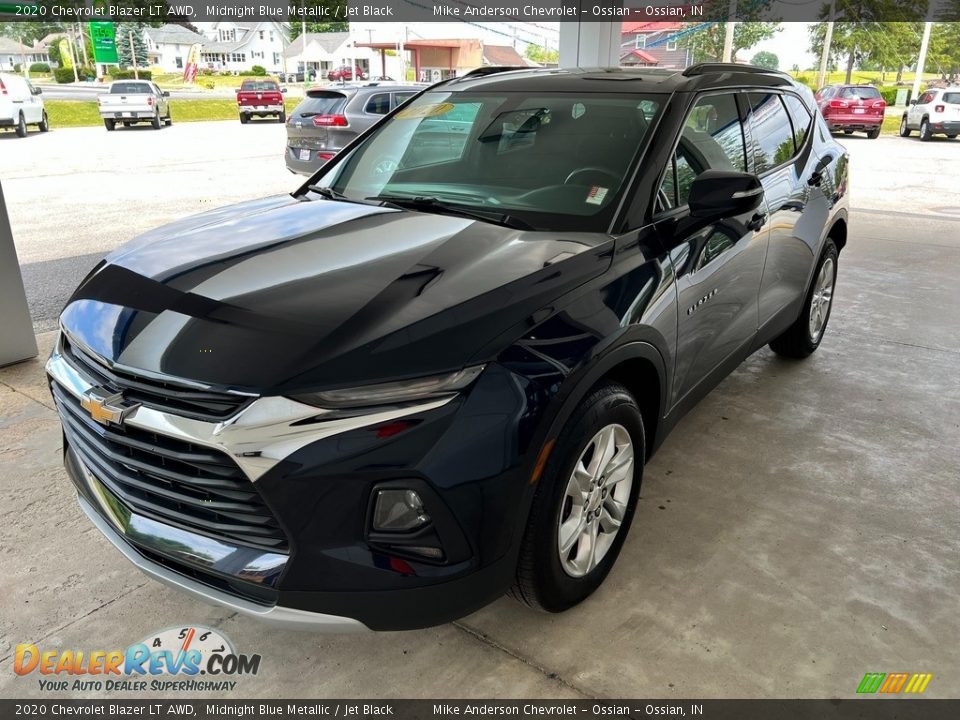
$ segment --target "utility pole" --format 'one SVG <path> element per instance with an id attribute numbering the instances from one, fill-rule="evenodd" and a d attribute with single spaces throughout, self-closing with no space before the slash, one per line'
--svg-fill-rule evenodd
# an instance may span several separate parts
<path id="1" fill-rule="evenodd" d="M 77 24 L 79 42 L 81 50 L 82 55 L 84 60 L 84 66 L 89 66 L 89 59 L 87 54 L 85 41 L 83 33 L 82 25 L 79 21 Z"/>
<path id="2" fill-rule="evenodd" d="M 722 62 L 727 63 L 732 62 L 733 56 L 733 46 L 735 23 L 732 19 L 736 17 L 737 9 L 737 0 L 730 0 L 728 8 L 728 20 L 725 24 L 725 34 L 723 50 Z"/>
<path id="3" fill-rule="evenodd" d="M 29 70 L 24 49 L 26 47 L 23 43 L 22 35 L 18 37 L 18 42 L 21 48 L 21 68 L 23 75 L 25 79 L 29 79 Z"/>
<path id="4" fill-rule="evenodd" d="M 131 53 L 131 58 L 134 70 L 135 79 L 139 80 L 138 68 L 138 64 L 135 52 L 133 37 L 133 32 L 129 30 L 128 36 Z"/>
<path id="5" fill-rule="evenodd" d="M 916 99 L 918 96 L 924 70 L 930 35 L 931 34 L 932 22 L 925 22 L 918 58 L 915 76 L 912 90 L 911 99 Z"/>
<path id="6" fill-rule="evenodd" d="M 66 33 L 67 44 L 74 76 L 75 82 L 79 82 L 79 77 L 77 69 L 77 57 L 73 47 L 73 42 L 70 33 Z"/>
<path id="7" fill-rule="evenodd" d="M 822 89 L 826 84 L 826 75 L 831 46 L 834 27 L 835 7 L 835 0 L 831 0 L 829 16 L 829 20 L 826 25 L 826 30 L 817 83 L 817 90 Z"/>

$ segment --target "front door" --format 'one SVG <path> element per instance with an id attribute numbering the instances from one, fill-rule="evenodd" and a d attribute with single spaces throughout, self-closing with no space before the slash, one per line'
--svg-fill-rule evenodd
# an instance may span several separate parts
<path id="1" fill-rule="evenodd" d="M 672 402 L 677 403 L 726 360 L 752 342 L 758 327 L 758 295 L 768 235 L 755 229 L 763 224 L 762 211 L 726 218 L 705 227 L 692 225 L 687 204 L 691 186 L 696 176 L 707 169 L 746 172 L 746 151 L 742 124 L 735 93 L 703 95 L 696 103 L 688 116 L 658 196 L 659 211 L 655 223 L 658 233 L 670 254 L 677 277 L 678 309 L 678 336 Z"/>

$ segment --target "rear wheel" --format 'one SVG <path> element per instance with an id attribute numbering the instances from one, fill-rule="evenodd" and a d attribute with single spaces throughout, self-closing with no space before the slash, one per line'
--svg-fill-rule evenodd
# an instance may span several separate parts
<path id="1" fill-rule="evenodd" d="M 818 348 L 826 329 L 830 314 L 836 278 L 838 252 L 833 241 L 829 238 L 823 251 L 802 311 L 796 321 L 782 334 L 770 343 L 770 348 L 779 355 L 787 357 L 801 359 L 810 355 Z"/>
<path id="2" fill-rule="evenodd" d="M 907 117 L 908 116 L 904 115 L 901 120 L 899 129 L 899 133 L 900 137 L 909 137 L 911 133 L 907 121 Z"/>
<path id="3" fill-rule="evenodd" d="M 845 130 L 843 131 L 845 135 L 852 135 L 854 131 L 852 130 Z"/>
<path id="4" fill-rule="evenodd" d="M 645 448 L 642 416 L 632 395 L 623 385 L 611 382 L 599 386 L 581 402 L 559 436 L 536 491 L 522 544 L 512 596 L 530 606 L 551 612 L 560 612 L 582 601 L 598 588 L 614 564 L 627 534 L 634 512 L 641 482 Z"/>
<path id="5" fill-rule="evenodd" d="M 111 119 L 104 119 L 104 124 L 107 131 L 113 131 L 115 128 L 115 121 Z"/>
<path id="6" fill-rule="evenodd" d="M 867 132 L 867 137 L 870 139 L 875 139 L 879 137 L 881 128 L 879 127 L 871 130 Z"/>
<path id="7" fill-rule="evenodd" d="M 167 127 L 172 126 L 172 117 L 169 109 L 168 107 L 168 111 L 164 121 Z"/>
<path id="8" fill-rule="evenodd" d="M 16 135 L 21 138 L 26 137 L 28 132 L 27 127 L 23 113 L 21 112 L 19 115 L 18 122 L 15 128 Z"/>
<path id="9" fill-rule="evenodd" d="M 932 134 L 930 126 L 928 120 L 924 119 L 921 122 L 919 133 L 920 141 L 928 141 L 932 138 Z"/>
<path id="10" fill-rule="evenodd" d="M 50 128 L 48 116 L 45 109 L 42 114 L 42 119 L 38 126 L 40 131 L 41 132 L 48 132 Z"/>
<path id="11" fill-rule="evenodd" d="M 239 117 L 240 119 L 240 123 L 242 124 L 246 124 L 249 120 L 249 116 L 245 114 L 241 113 Z"/>
<path id="12" fill-rule="evenodd" d="M 286 120 L 286 115 L 285 111 L 278 114 L 278 122 L 281 124 L 285 124 Z"/>
<path id="13" fill-rule="evenodd" d="M 157 110 L 151 122 L 152 127 L 157 130 L 161 129 L 162 123 L 160 115 L 158 110 Z"/>

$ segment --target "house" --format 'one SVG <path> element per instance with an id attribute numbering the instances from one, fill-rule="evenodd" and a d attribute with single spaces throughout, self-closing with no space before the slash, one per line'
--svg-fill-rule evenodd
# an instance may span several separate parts
<path id="1" fill-rule="evenodd" d="M 530 66 L 526 59 L 512 46 L 502 45 L 494 45 L 482 43 L 482 61 L 484 66 L 502 66 L 523 67 Z"/>
<path id="2" fill-rule="evenodd" d="M 284 23 L 272 21 L 251 22 L 220 21 L 208 23 L 197 23 L 206 37 L 201 53 L 202 65 L 210 69 L 240 72 L 250 70 L 255 64 L 263 67 L 270 73 L 280 73 L 284 71 L 284 51 L 289 45 L 289 27 Z"/>
<path id="3" fill-rule="evenodd" d="M 678 41 L 675 36 L 684 29 L 683 23 L 658 22 L 623 22 L 621 28 L 620 65 L 638 67 L 636 66 L 672 68 L 684 68 L 692 64 L 692 52 Z"/>
<path id="4" fill-rule="evenodd" d="M 166 24 L 160 27 L 148 27 L 144 29 L 144 39 L 147 46 L 148 65 L 161 67 L 164 72 L 183 72 L 185 67 L 190 49 L 193 45 L 198 43 L 202 45 L 206 40 L 205 36 L 192 31 L 185 27 L 173 24 Z"/>
<path id="5" fill-rule="evenodd" d="M 318 78 L 324 78 L 331 69 L 343 65 L 349 65 L 353 62 L 370 75 L 390 75 L 398 69 L 392 66 L 381 68 L 378 64 L 370 65 L 375 55 L 369 48 L 351 44 L 349 32 L 308 33 L 299 36 L 293 40 L 283 53 L 287 63 L 287 72 L 299 72 L 306 71 Z"/>
<path id="6" fill-rule="evenodd" d="M 0 70 L 6 70 L 13 71 L 17 65 L 29 65 L 36 62 L 49 63 L 49 57 L 46 52 L 34 47 L 30 47 L 5 37 L 0 37 Z"/>

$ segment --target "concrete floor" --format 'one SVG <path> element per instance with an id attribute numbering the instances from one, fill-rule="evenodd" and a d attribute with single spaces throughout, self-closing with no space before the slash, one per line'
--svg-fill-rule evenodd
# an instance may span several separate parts
<path id="1" fill-rule="evenodd" d="M 41 696 L 35 677 L 17 678 L 11 670 L 14 645 L 30 641 L 48 648 L 105 649 L 124 647 L 161 628 L 197 623 L 217 627 L 229 636 L 240 651 L 264 656 L 260 676 L 240 680 L 235 697 L 826 697 L 851 698 L 864 672 L 933 672 L 927 697 L 960 697 L 960 451 L 960 335 L 955 310 L 960 299 L 960 222 L 930 208 L 960 206 L 957 196 L 921 191 L 931 165 L 957 166 L 960 143 L 850 139 L 855 203 L 850 240 L 841 258 L 834 311 L 825 342 L 806 362 L 784 362 L 765 350 L 754 355 L 691 412 L 648 465 L 637 515 L 620 559 L 601 590 L 580 607 L 560 616 L 536 614 L 505 598 L 456 623 L 425 631 L 335 637 L 275 631 L 191 600 L 139 575 L 82 516 L 60 464 L 60 429 L 46 391 L 39 359 L 0 371 L 0 563 L 5 611 L 0 617 L 0 697 Z M 884 190 L 882 171 L 869 172 L 870 165 L 897 168 L 897 189 Z M 43 354 L 48 351 L 53 333 L 40 333 Z M 889 212 L 910 207 L 925 214 Z"/>

